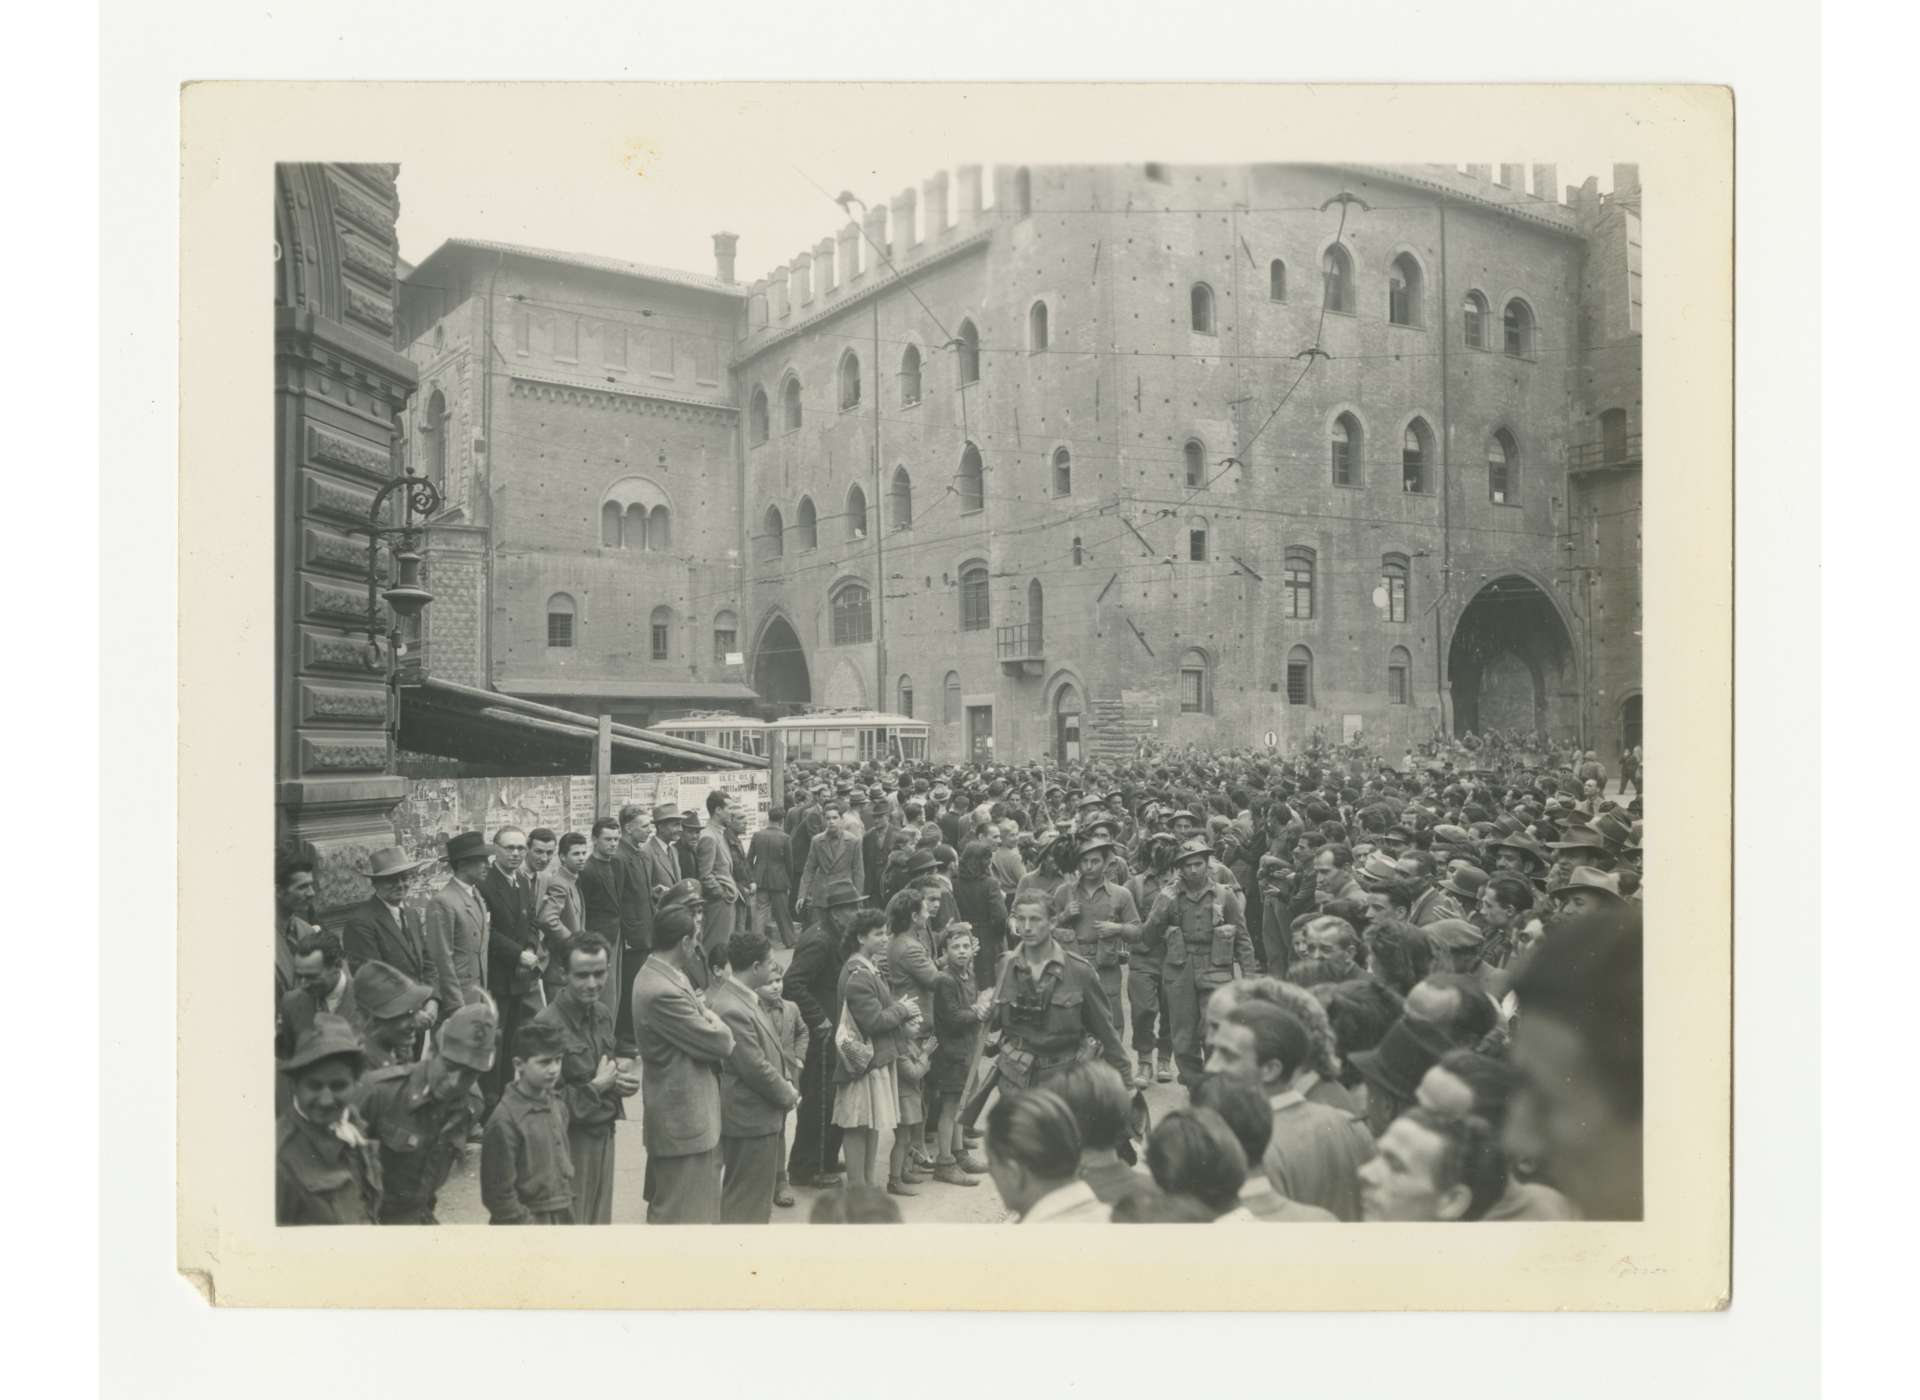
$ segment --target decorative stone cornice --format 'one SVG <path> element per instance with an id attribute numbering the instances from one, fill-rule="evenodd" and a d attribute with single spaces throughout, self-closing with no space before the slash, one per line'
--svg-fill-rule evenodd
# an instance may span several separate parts
<path id="1" fill-rule="evenodd" d="M 537 378 L 523 373 L 511 376 L 509 397 L 558 403 L 672 419 L 680 421 L 730 427 L 737 418 L 738 410 L 734 406 L 612 385 L 595 386 L 555 379 Z"/>

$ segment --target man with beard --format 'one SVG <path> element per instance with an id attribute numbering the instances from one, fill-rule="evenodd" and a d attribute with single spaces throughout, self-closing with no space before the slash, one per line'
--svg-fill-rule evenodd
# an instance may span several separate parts
<path id="1" fill-rule="evenodd" d="M 843 1131 L 832 1123 L 835 1057 L 833 1038 L 840 1014 L 838 976 L 844 961 L 842 945 L 847 923 L 865 902 L 858 888 L 844 878 L 827 886 L 813 922 L 799 936 L 782 985 L 785 997 L 799 1008 L 809 1035 L 799 1086 L 800 1096 L 788 1166 L 790 1184 L 801 1187 L 837 1186 L 844 1179 L 838 1169 Z"/>
<path id="2" fill-rule="evenodd" d="M 1174 1054 L 1181 1084 L 1190 1087 L 1200 1078 L 1203 1061 L 1201 1039 L 1205 1001 L 1215 988 L 1255 970 L 1255 959 L 1238 896 L 1210 879 L 1211 848 L 1204 837 L 1193 837 L 1180 847 L 1176 857 L 1177 879 L 1171 888 L 1159 894 L 1139 933 L 1138 946 L 1149 956 L 1160 955 L 1167 1000 L 1171 1015 Z"/>
<path id="3" fill-rule="evenodd" d="M 485 1107 L 476 1079 L 490 1072 L 496 1060 L 496 1017 L 485 1003 L 460 1008 L 438 1032 L 433 1053 L 417 1064 L 392 1066 L 370 1072 L 361 1111 L 380 1150 L 384 1194 L 378 1221 L 383 1224 L 436 1224 L 435 1202 L 474 1127 L 483 1122 Z"/>

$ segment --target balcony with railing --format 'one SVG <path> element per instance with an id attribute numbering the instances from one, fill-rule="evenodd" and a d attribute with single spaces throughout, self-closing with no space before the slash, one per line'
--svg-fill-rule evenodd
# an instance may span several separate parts
<path id="1" fill-rule="evenodd" d="M 1043 626 L 1039 621 L 1000 626 L 996 630 L 996 658 L 1010 674 L 1039 674 L 1044 666 L 1044 647 Z"/>
<path id="2" fill-rule="evenodd" d="M 1641 435 L 1637 433 L 1607 434 L 1598 441 L 1569 445 L 1567 449 L 1567 464 L 1569 471 L 1581 472 L 1608 469 L 1638 469 L 1641 465 Z"/>

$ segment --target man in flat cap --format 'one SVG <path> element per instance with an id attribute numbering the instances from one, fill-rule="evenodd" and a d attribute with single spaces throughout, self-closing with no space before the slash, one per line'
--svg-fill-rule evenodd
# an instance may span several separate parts
<path id="1" fill-rule="evenodd" d="M 371 1072 L 361 1110 L 379 1147 L 385 1191 L 379 1218 L 381 1224 L 434 1224 L 437 1193 L 443 1187 L 473 1128 L 484 1120 L 485 1103 L 477 1081 L 494 1068 L 498 1022 L 492 1007 L 483 1003 L 463 1006 L 438 1030 L 432 1054 L 417 1064 L 392 1066 Z"/>

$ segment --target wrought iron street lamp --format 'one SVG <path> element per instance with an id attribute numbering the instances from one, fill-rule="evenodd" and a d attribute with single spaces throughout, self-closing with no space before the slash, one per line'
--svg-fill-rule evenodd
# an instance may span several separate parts
<path id="1" fill-rule="evenodd" d="M 418 617 L 434 597 L 421 583 L 420 574 L 423 557 L 419 551 L 424 519 L 439 511 L 443 497 L 434 483 L 409 470 L 402 476 L 390 482 L 376 494 L 368 510 L 366 522 L 348 528 L 368 536 L 367 599 L 367 633 L 370 665 L 377 665 L 380 657 L 379 615 L 376 600 L 385 601 L 389 615 L 386 652 L 388 700 L 386 729 L 389 770 L 393 765 L 397 746 L 399 662 L 402 645 L 401 630 L 403 622 Z M 387 524 L 384 519 L 387 501 L 399 492 L 402 505 L 400 524 Z M 381 543 L 392 540 L 390 555 L 393 565 L 392 578 L 382 580 L 380 566 Z"/>

